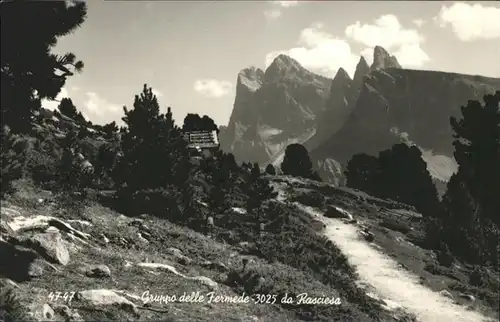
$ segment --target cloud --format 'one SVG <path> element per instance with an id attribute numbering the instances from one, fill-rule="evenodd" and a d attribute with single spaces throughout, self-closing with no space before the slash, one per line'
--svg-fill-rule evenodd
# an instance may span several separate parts
<path id="1" fill-rule="evenodd" d="M 61 100 L 64 98 L 69 97 L 69 94 L 66 88 L 61 88 L 61 90 L 55 99 L 55 100 L 51 101 L 53 100 L 42 99 L 41 102 L 42 107 L 47 109 L 50 110 L 56 110 L 59 105 Z"/>
<path id="2" fill-rule="evenodd" d="M 371 66 L 373 62 L 373 56 L 374 48 L 364 48 L 366 49 L 362 50 L 360 54 L 364 57 L 368 65 Z"/>
<path id="3" fill-rule="evenodd" d="M 121 105 L 111 103 L 94 92 L 86 92 L 86 98 L 81 109 L 82 113 L 85 115 L 93 122 L 104 124 L 114 121 L 121 124 L 121 117 L 123 117 L 123 109 Z"/>
<path id="4" fill-rule="evenodd" d="M 231 82 L 218 80 L 214 79 L 204 79 L 200 80 L 196 80 L 194 84 L 194 90 L 199 93 L 205 96 L 214 98 L 218 98 L 223 96 L 228 95 L 232 87 Z"/>
<path id="5" fill-rule="evenodd" d="M 324 76 L 331 77 L 342 67 L 352 76 L 356 65 L 359 59 L 359 55 L 354 54 L 351 50 L 350 45 L 344 40 L 336 38 L 332 35 L 323 30 L 323 24 L 319 23 L 315 23 L 301 32 L 298 43 L 299 46 L 286 50 L 279 50 L 268 53 L 265 59 L 266 67 L 270 65 L 276 56 L 280 54 L 285 54 L 295 59 L 304 67 Z"/>
<path id="6" fill-rule="evenodd" d="M 435 18 L 442 28 L 451 27 L 457 38 L 463 41 L 471 41 L 479 39 L 491 39 L 500 38 L 500 8 L 483 6 L 480 4 L 455 3 L 449 6 L 444 6 L 443 5 L 439 13 Z"/>
<path id="7" fill-rule="evenodd" d="M 345 31 L 345 35 L 355 41 L 367 46 L 363 51 L 365 54 L 373 51 L 373 48 L 378 45 L 382 46 L 391 53 L 396 56 L 400 64 L 405 67 L 419 67 L 430 60 L 429 56 L 425 52 L 420 45 L 426 40 L 416 29 L 407 29 L 402 26 L 396 16 L 389 14 L 383 15 L 376 19 L 373 24 L 361 24 L 359 21 L 346 27 Z"/>
<path id="8" fill-rule="evenodd" d="M 371 47 L 379 45 L 387 49 L 394 48 L 403 44 L 414 43 L 421 43 L 422 38 L 416 30 L 410 29 L 404 29 L 399 22 L 396 16 L 392 15 L 384 15 L 376 19 L 374 24 L 362 24 L 358 21 L 354 24 L 347 26 L 345 30 L 346 36 L 358 42 Z"/>
<path id="9" fill-rule="evenodd" d="M 56 110 L 62 98 L 70 97 L 77 108 L 77 110 L 81 112 L 86 119 L 96 123 L 108 123 L 115 120 L 119 124 L 123 115 L 123 109 L 121 105 L 111 103 L 104 99 L 94 92 L 86 92 L 83 97 L 83 104 L 78 103 L 82 101 L 77 99 L 83 96 L 75 97 L 76 93 L 80 91 L 80 88 L 76 87 L 71 87 L 69 92 L 66 88 L 62 88 L 55 101 L 51 101 L 44 99 L 42 101 L 42 107 L 51 110 Z"/>
<path id="10" fill-rule="evenodd" d="M 412 22 L 418 27 L 420 28 L 421 27 L 426 23 L 426 21 L 422 19 L 418 18 L 419 19 L 414 19 Z"/>
<path id="11" fill-rule="evenodd" d="M 282 16 L 282 10 L 280 9 L 294 7 L 300 4 L 299 3 L 298 1 L 293 1 L 289 0 L 291 1 L 269 1 L 269 2 L 276 7 L 265 11 L 264 12 L 264 16 L 265 16 L 267 20 L 273 20 L 277 19 Z M 280 8 L 275 8 L 278 7 Z"/>

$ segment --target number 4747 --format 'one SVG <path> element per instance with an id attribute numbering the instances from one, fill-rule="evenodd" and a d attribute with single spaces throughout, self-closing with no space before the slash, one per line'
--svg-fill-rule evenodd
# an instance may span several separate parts
<path id="1" fill-rule="evenodd" d="M 71 302 L 71 301 L 75 295 L 75 292 L 50 292 L 48 296 L 50 301 L 58 301 Z"/>

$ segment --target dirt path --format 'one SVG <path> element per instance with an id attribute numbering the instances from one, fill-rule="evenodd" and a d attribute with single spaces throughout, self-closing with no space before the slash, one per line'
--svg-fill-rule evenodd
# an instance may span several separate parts
<path id="1" fill-rule="evenodd" d="M 325 235 L 336 244 L 347 258 L 350 264 L 355 267 L 360 278 L 359 284 L 366 286 L 379 298 L 385 301 L 390 308 L 400 308 L 407 312 L 415 315 L 420 322 L 439 322 L 443 321 L 454 322 L 471 322 L 494 321 L 493 319 L 489 319 L 474 311 L 468 311 L 465 307 L 456 305 L 449 299 L 435 292 L 420 284 L 418 278 L 398 266 L 396 261 L 376 249 L 359 236 L 356 225 L 347 224 L 340 220 L 327 218 L 313 208 L 298 204 L 300 208 L 323 221 L 326 225 Z"/>

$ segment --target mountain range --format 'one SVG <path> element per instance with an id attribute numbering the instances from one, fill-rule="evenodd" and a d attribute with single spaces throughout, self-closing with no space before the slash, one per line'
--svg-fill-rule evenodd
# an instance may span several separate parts
<path id="1" fill-rule="evenodd" d="M 373 155 L 401 141 L 416 145 L 421 149 L 430 173 L 437 181 L 446 182 L 456 170 L 457 166 L 453 158 L 452 131 L 449 122 L 451 116 L 460 117 L 460 107 L 470 100 L 480 100 L 485 94 L 500 90 L 500 79 L 443 72 L 405 69 L 383 48 L 378 46 L 374 48 L 373 62 L 370 67 L 362 56 L 352 79 L 342 67 L 332 79 L 318 75 L 304 68 L 294 59 L 285 55 L 278 55 L 265 71 L 254 67 L 244 69 L 238 74 L 234 107 L 227 127 L 221 127 L 220 140 L 223 150 L 233 153 L 237 160 L 257 162 L 262 165 L 270 164 L 279 165 L 283 158 L 286 146 L 293 143 L 302 143 L 310 152 L 310 156 L 323 179 L 335 184 L 343 184 L 342 174 L 346 164 L 354 154 L 365 153 Z"/>

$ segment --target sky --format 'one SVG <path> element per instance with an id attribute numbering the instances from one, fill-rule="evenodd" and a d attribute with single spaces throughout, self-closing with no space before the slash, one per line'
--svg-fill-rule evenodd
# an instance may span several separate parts
<path id="1" fill-rule="evenodd" d="M 371 65 L 374 46 L 381 45 L 398 59 L 403 68 L 442 71 L 494 77 L 500 77 L 500 2 L 388 1 L 154 1 L 133 1 L 93 0 L 88 2 L 87 20 L 70 35 L 60 38 L 53 52 L 58 53 L 73 52 L 85 65 L 82 73 L 69 78 L 57 99 L 69 96 L 81 112 L 94 123 L 103 124 L 114 121 L 122 125 L 123 107 L 132 108 L 135 95 L 141 92 L 144 84 L 148 84 L 157 96 L 163 113 L 170 106 L 177 124 L 181 125 L 186 113 L 194 113 L 211 116 L 218 125 L 227 125 L 233 108 L 237 75 L 242 69 L 253 66 L 265 69 L 280 52 L 289 55 L 311 71 L 332 78 L 341 66 L 352 76 L 361 54 Z M 57 108 L 58 101 L 44 101 L 43 106 L 50 109 Z"/>

